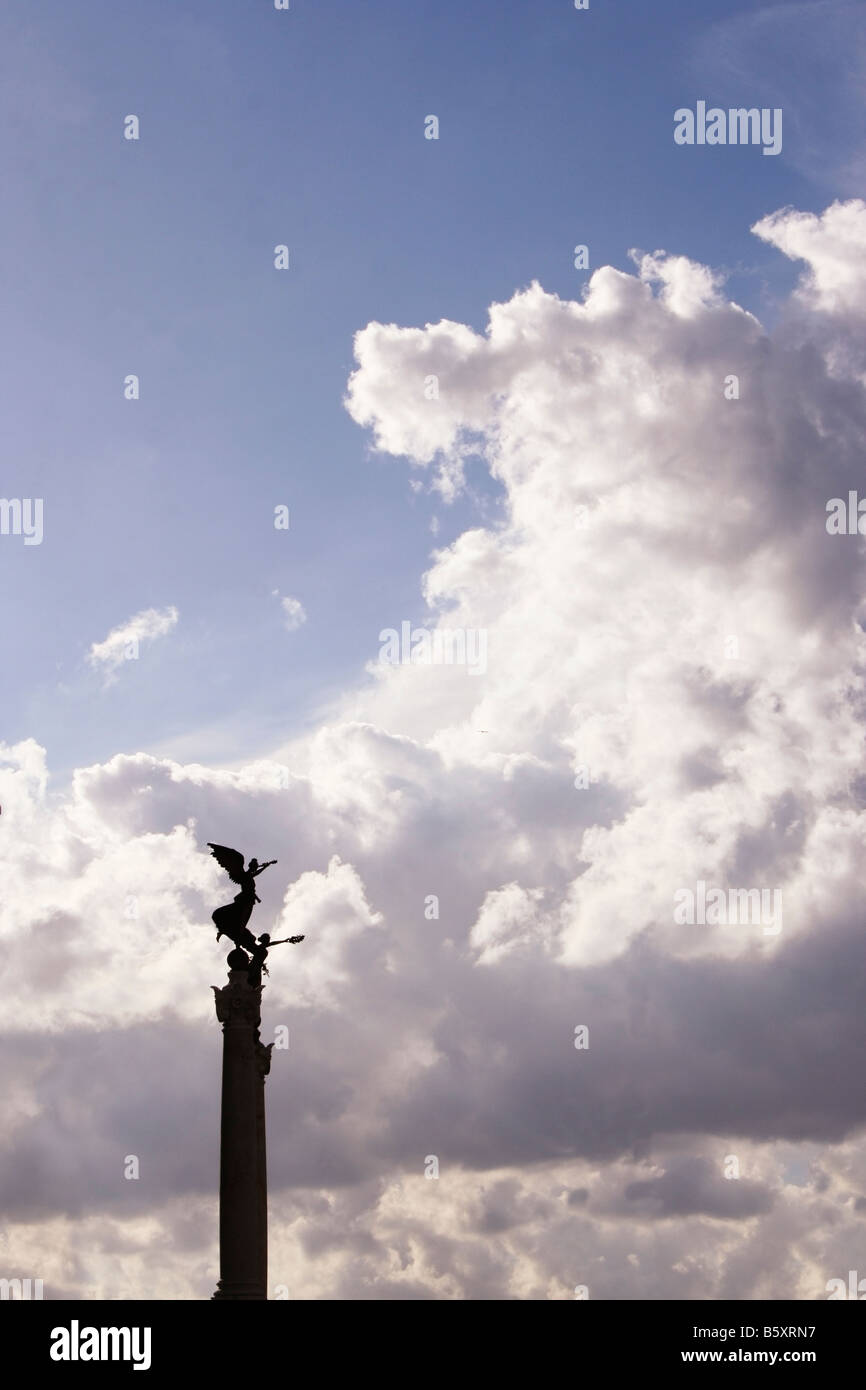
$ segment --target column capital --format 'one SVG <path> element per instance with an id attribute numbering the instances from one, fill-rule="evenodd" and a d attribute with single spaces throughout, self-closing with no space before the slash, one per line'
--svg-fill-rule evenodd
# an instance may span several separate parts
<path id="1" fill-rule="evenodd" d="M 224 1027 L 248 1027 L 259 1028 L 261 1013 L 261 987 L 251 987 L 248 982 L 246 971 L 230 970 L 228 984 L 222 987 L 212 986 L 217 1017 Z"/>

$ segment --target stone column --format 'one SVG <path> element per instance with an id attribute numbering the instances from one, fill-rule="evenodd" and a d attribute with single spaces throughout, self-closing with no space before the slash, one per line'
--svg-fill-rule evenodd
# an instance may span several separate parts
<path id="1" fill-rule="evenodd" d="M 223 1026 L 223 1051 L 221 1120 L 220 1205 L 220 1280 L 213 1298 L 223 1300 L 257 1300 L 267 1298 L 267 1206 L 264 1113 L 264 1080 L 270 1060 L 270 1048 L 263 1047 L 259 1038 L 261 986 L 251 987 L 241 961 L 248 961 L 244 953 L 238 950 L 229 953 L 229 985 L 214 988 L 217 1017 Z"/>

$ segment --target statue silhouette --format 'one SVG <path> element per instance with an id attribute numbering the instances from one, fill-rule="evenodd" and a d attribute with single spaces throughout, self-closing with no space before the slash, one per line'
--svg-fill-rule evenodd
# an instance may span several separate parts
<path id="1" fill-rule="evenodd" d="M 226 870 L 231 881 L 239 885 L 241 890 L 235 897 L 232 903 L 216 909 L 211 916 L 217 930 L 217 942 L 224 935 L 234 942 L 235 946 L 253 952 L 256 948 L 256 939 L 246 926 L 256 903 L 260 901 L 255 891 L 255 879 L 261 872 L 278 861 L 268 861 L 260 865 L 255 858 L 250 859 L 248 867 L 244 868 L 244 855 L 233 849 L 208 842 L 208 846 L 220 866 Z"/>
<path id="2" fill-rule="evenodd" d="M 304 940 L 303 935 L 272 941 L 266 932 L 258 937 L 258 943 L 253 946 L 251 953 L 252 959 L 247 972 L 249 984 L 254 987 L 261 984 L 262 972 L 269 973 L 265 964 L 269 948 L 281 944 L 297 944 Z"/>

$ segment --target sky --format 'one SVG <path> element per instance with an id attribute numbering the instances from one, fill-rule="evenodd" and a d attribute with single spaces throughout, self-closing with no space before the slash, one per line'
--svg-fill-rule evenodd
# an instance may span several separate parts
<path id="1" fill-rule="evenodd" d="M 515 3 L 227 4 L 10 4 L 0 17 L 3 355 L 0 616 L 5 645 L 0 754 L 3 971 L 17 1006 L 0 1030 L 0 1262 L 9 1277 L 42 1278 L 50 1298 L 208 1298 L 215 1283 L 219 1032 L 209 992 L 225 967 L 209 921 L 227 886 L 205 845 L 212 840 L 279 863 L 261 879 L 257 929 L 306 934 L 287 960 L 275 952 L 263 1002 L 263 1037 L 290 1030 L 268 1081 L 272 1297 L 299 1299 L 816 1299 L 866 1261 L 864 958 L 858 872 L 865 830 L 863 537 L 832 531 L 827 505 L 861 487 L 866 424 L 866 146 L 862 124 L 866 15 L 860 4 Z M 677 114 L 702 104 L 774 116 L 782 146 L 676 142 Z"/>

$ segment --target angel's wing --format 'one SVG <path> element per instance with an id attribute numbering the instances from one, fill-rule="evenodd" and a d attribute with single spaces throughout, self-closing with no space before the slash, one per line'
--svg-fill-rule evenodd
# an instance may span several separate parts
<path id="1" fill-rule="evenodd" d="M 244 855 L 234 849 L 208 842 L 208 846 L 219 865 L 226 870 L 232 882 L 242 886 L 244 882 L 243 876 L 244 872 Z"/>

